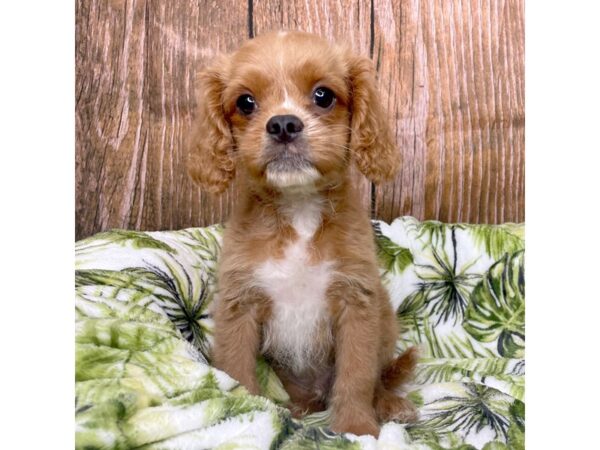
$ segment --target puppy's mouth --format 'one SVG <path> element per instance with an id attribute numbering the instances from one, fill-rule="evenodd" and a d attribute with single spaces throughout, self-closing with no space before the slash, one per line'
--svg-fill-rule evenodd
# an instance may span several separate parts
<path id="1" fill-rule="evenodd" d="M 269 183 L 274 186 L 280 188 L 298 187 L 312 185 L 320 177 L 320 173 L 311 161 L 305 156 L 305 152 L 300 152 L 295 148 L 288 144 L 278 150 L 268 161 L 266 167 L 266 178 Z"/>

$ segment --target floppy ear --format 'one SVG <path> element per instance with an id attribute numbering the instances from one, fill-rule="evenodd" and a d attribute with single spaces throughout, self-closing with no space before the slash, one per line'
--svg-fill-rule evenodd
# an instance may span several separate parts
<path id="1" fill-rule="evenodd" d="M 201 72 L 198 78 L 200 94 L 198 100 L 198 114 L 194 121 L 191 134 L 187 144 L 188 150 L 188 172 L 193 179 L 197 183 L 204 189 L 212 193 L 220 193 L 226 189 L 235 174 L 235 166 L 232 154 L 234 147 L 234 143 L 229 126 L 224 116 L 222 95 L 226 84 L 224 72 L 227 62 L 226 57 L 221 57 L 213 66 Z"/>
<path id="2" fill-rule="evenodd" d="M 351 133 L 350 146 L 355 162 L 362 173 L 375 183 L 392 179 L 400 166 L 400 154 L 397 148 L 389 126 L 389 117 L 385 113 L 380 101 L 375 78 L 375 70 L 370 59 L 358 56 L 349 56 L 349 67 L 351 122 Z"/>

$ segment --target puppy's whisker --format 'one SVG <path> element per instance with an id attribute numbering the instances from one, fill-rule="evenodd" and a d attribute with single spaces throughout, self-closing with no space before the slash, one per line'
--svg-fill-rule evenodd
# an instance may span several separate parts
<path id="1" fill-rule="evenodd" d="M 349 146 L 342 144 L 337 143 L 328 141 L 329 140 L 325 140 L 316 142 L 319 146 L 330 147 L 334 147 L 343 148 L 348 150 L 350 149 Z"/>
<path id="2" fill-rule="evenodd" d="M 331 142 L 331 141 L 332 140 L 327 137 L 322 137 L 324 138 L 313 139 L 313 142 L 320 145 L 329 146 L 336 146 L 347 147 L 347 145 L 341 144 L 335 142 Z"/>
<path id="3" fill-rule="evenodd" d="M 349 137 L 349 135 L 345 133 L 343 134 L 332 134 L 326 133 L 328 134 L 322 133 L 315 133 L 309 137 L 311 137 L 311 138 L 327 140 L 328 139 L 335 139 L 345 137 Z"/>

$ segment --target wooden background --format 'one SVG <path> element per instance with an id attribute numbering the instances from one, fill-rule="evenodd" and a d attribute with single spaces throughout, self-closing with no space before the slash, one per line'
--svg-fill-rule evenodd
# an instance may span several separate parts
<path id="1" fill-rule="evenodd" d="M 350 43 L 356 51 L 372 57 L 378 69 L 382 98 L 390 113 L 404 165 L 395 182 L 375 187 L 357 175 L 365 206 L 370 207 L 374 217 L 389 221 L 402 214 L 419 218 L 480 223 L 520 222 L 524 220 L 524 0 L 256 0 L 240 1 L 176 0 L 76 0 L 76 238 L 111 228 L 155 230 L 207 225 L 225 220 L 235 199 L 235 187 L 216 199 L 199 190 L 186 175 L 183 144 L 196 109 L 194 76 L 216 53 L 232 51 L 248 38 L 272 29 L 300 29 Z"/>

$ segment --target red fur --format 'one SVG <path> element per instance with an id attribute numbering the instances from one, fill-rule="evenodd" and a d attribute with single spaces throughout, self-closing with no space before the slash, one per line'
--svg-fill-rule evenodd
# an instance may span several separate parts
<path id="1" fill-rule="evenodd" d="M 213 354 L 214 364 L 241 382 L 252 393 L 260 392 L 255 372 L 257 354 L 263 351 L 270 360 L 291 397 L 291 408 L 296 416 L 330 406 L 334 431 L 379 434 L 378 420 L 414 420 L 417 412 L 409 401 L 392 392 L 409 379 L 417 357 L 412 350 L 394 359 L 398 327 L 386 290 L 381 284 L 368 214 L 360 205 L 349 174 L 352 160 L 365 175 L 377 182 L 393 177 L 399 166 L 399 155 L 387 124 L 388 119 L 379 102 L 373 66 L 370 60 L 309 34 L 292 32 L 263 35 L 246 43 L 236 53 L 222 57 L 201 75 L 200 112 L 190 144 L 190 175 L 209 192 L 222 192 L 236 174 L 240 197 L 226 227 L 218 274 L 218 291 L 214 305 L 215 332 Z M 277 144 L 266 131 L 266 123 L 272 116 L 294 113 L 305 125 L 300 135 L 292 144 Z M 295 168 L 273 171 L 271 162 L 287 152 L 296 155 L 312 168 L 312 177 L 294 178 L 293 187 L 283 184 L 281 176 L 298 173 Z M 317 86 L 329 87 L 336 97 L 330 108 L 319 107 L 312 98 Z M 259 107 L 249 115 L 235 107 L 240 95 L 252 95 Z M 311 334 L 296 330 L 296 319 L 304 326 L 310 326 Z M 310 361 L 297 360 L 305 347 Z M 291 357 L 295 365 L 280 357 L 281 353 Z M 278 331 L 277 324 L 284 326 L 284 332 Z"/>
<path id="2" fill-rule="evenodd" d="M 418 359 L 418 351 L 416 347 L 411 347 L 401 355 L 394 359 L 388 366 L 384 368 L 382 375 L 382 380 L 383 384 L 386 389 L 393 390 L 408 382 L 412 379 Z"/>

